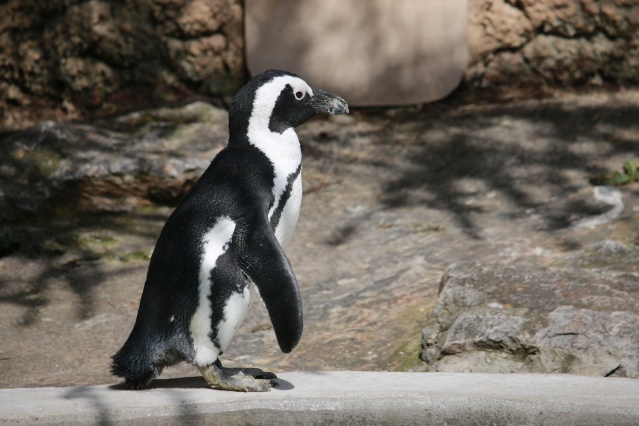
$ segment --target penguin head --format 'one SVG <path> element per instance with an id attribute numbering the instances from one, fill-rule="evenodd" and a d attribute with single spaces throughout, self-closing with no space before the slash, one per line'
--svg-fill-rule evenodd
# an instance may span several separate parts
<path id="1" fill-rule="evenodd" d="M 314 90 L 303 80 L 295 74 L 279 70 L 269 70 L 255 76 L 251 81 L 238 91 L 231 104 L 229 116 L 229 124 L 231 135 L 244 133 L 248 132 L 249 122 L 253 129 L 281 133 L 288 129 L 297 127 L 319 114 L 345 114 L 349 112 L 347 103 L 340 97 L 322 89 Z"/>

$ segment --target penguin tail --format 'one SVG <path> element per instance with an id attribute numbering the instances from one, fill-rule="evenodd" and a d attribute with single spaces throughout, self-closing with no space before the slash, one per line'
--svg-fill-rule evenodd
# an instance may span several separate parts
<path id="1" fill-rule="evenodd" d="M 112 362 L 110 370 L 113 375 L 125 378 L 124 388 L 128 390 L 136 390 L 144 388 L 149 384 L 149 382 L 159 375 L 161 371 L 161 367 L 155 366 L 145 354 L 131 349 L 126 345 L 112 357 Z"/>

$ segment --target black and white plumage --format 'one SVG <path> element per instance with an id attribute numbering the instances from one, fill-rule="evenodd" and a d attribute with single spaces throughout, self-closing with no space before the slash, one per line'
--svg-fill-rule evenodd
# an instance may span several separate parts
<path id="1" fill-rule="evenodd" d="M 287 354 L 299 343 L 303 328 L 301 299 L 296 278 L 282 247 L 292 236 L 299 214 L 302 196 L 300 143 L 293 128 L 321 113 L 336 114 L 349 113 L 346 102 L 326 90 L 314 90 L 296 75 L 279 70 L 270 70 L 256 76 L 235 95 L 229 111 L 229 141 L 166 222 L 152 255 L 135 325 L 126 343 L 113 357 L 112 374 L 125 378 L 125 388 L 137 389 L 146 385 L 166 367 L 183 360 L 196 365 L 212 387 L 231 390 L 262 391 L 270 389 L 268 379 L 276 376 L 257 369 L 224 369 L 218 359 L 242 322 L 252 300 L 259 294 L 267 308 L 281 350 Z"/>

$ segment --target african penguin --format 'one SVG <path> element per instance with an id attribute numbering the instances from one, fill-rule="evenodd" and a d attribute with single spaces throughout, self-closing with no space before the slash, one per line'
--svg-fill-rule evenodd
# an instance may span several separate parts
<path id="1" fill-rule="evenodd" d="M 251 302 L 259 294 L 267 309 L 280 349 L 287 354 L 298 344 L 302 333 L 302 306 L 297 281 L 283 247 L 293 233 L 300 211 L 302 192 L 300 144 L 294 128 L 321 113 L 348 114 L 348 106 L 343 99 L 325 90 L 314 90 L 295 74 L 277 70 L 269 70 L 256 76 L 237 93 L 229 108 L 229 143 L 217 156 L 168 219 L 160 235 L 152 255 L 135 325 L 124 345 L 112 358 L 111 373 L 125 378 L 125 389 L 138 389 L 145 386 L 165 368 L 183 360 L 195 365 L 212 388 L 240 391 L 268 391 L 276 375 L 253 368 L 239 369 L 223 368 L 219 359 L 243 320 Z"/>

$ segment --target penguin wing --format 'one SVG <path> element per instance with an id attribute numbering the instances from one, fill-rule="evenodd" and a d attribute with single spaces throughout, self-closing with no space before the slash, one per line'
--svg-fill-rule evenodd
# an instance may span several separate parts
<path id="1" fill-rule="evenodd" d="M 246 218 L 237 223 L 233 239 L 234 256 L 238 265 L 243 272 L 256 286 L 269 314 L 279 346 L 284 353 L 289 353 L 298 343 L 302 334 L 303 324 L 302 303 L 297 281 L 289 261 L 276 237 L 266 216 L 258 213 L 257 217 Z"/>

